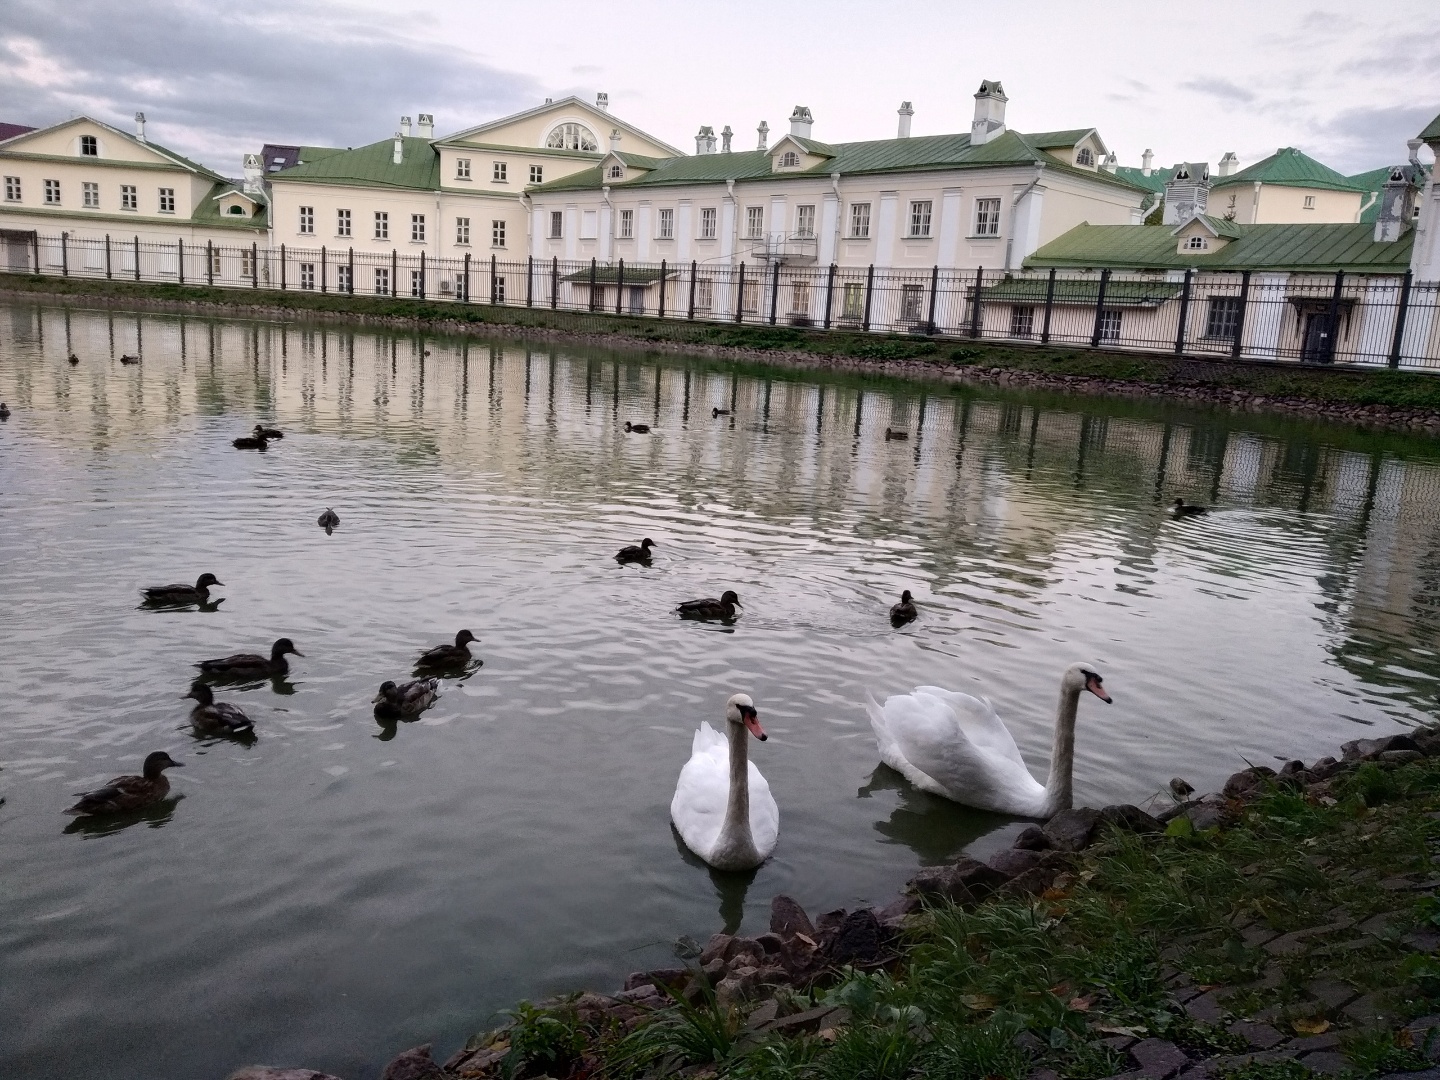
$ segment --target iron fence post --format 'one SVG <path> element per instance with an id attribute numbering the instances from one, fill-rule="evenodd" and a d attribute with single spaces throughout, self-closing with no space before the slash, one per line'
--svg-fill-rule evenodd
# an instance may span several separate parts
<path id="1" fill-rule="evenodd" d="M 1242 271 L 1240 293 L 1237 314 L 1234 339 L 1232 343 L 1231 356 L 1238 359 L 1241 354 L 1246 319 L 1251 273 L 1249 269 Z"/>
<path id="2" fill-rule="evenodd" d="M 1179 319 L 1174 348 L 1174 353 L 1178 356 L 1183 353 L 1188 327 L 1188 314 L 1192 291 L 1193 269 L 1187 267 L 1183 280 L 1179 312 Z"/>
<path id="3" fill-rule="evenodd" d="M 737 282 L 736 307 L 734 320 L 737 324 L 743 322 L 743 301 L 745 270 L 745 264 L 742 260 L 739 265 L 739 270 Z"/>
<path id="4" fill-rule="evenodd" d="M 252 259 L 251 263 L 252 277 L 252 289 L 258 289 L 258 242 L 252 240 Z"/>
<path id="5" fill-rule="evenodd" d="M 327 279 L 328 275 L 327 260 L 327 252 L 326 248 L 323 244 L 321 249 L 320 272 L 320 290 L 322 294 L 327 292 Z"/>
<path id="6" fill-rule="evenodd" d="M 695 317 L 695 307 L 696 293 L 697 271 L 698 265 L 697 261 L 692 260 L 687 319 L 693 321 Z"/>
<path id="7" fill-rule="evenodd" d="M 617 280 L 617 292 L 615 314 L 618 316 L 622 314 L 622 307 L 624 287 L 624 261 L 621 257 L 618 261 Z"/>
<path id="8" fill-rule="evenodd" d="M 983 267 L 977 267 L 975 290 L 972 299 L 970 337 L 975 340 L 980 336 L 981 324 L 981 291 L 983 284 Z"/>
<path id="9" fill-rule="evenodd" d="M 426 297 L 426 253 L 423 249 L 420 253 L 419 282 L 419 300 L 424 301 Z"/>
<path id="10" fill-rule="evenodd" d="M 471 252 L 467 251 L 464 256 L 462 275 L 461 287 L 463 291 L 462 298 L 462 302 L 469 303 L 471 299 L 470 281 L 471 269 Z"/>
<path id="11" fill-rule="evenodd" d="M 774 265 L 772 276 L 772 287 L 771 307 L 769 321 L 770 325 L 776 325 L 777 319 L 778 294 L 780 265 L 777 259 Z"/>
<path id="12" fill-rule="evenodd" d="M 933 335 L 937 333 L 936 322 L 939 276 L 939 265 L 935 264 L 932 269 L 929 306 L 926 330 L 927 333 Z"/>
<path id="13" fill-rule="evenodd" d="M 107 280 L 112 279 L 112 265 L 111 242 L 110 234 L 107 233 L 105 237 L 105 260 Z"/>
<path id="14" fill-rule="evenodd" d="M 497 264 L 498 256 L 492 252 L 490 260 L 490 301 L 492 305 L 499 302 L 497 287 Z"/>
<path id="15" fill-rule="evenodd" d="M 589 286 L 589 300 L 588 307 L 589 311 L 593 313 L 597 310 L 597 299 L 596 295 L 597 281 L 597 262 L 596 258 L 592 256 L 590 271 Z"/>
<path id="16" fill-rule="evenodd" d="M 527 275 L 526 304 L 527 308 L 533 307 L 533 269 L 534 257 L 531 255 L 527 257 Z"/>
<path id="17" fill-rule="evenodd" d="M 870 325 L 871 303 L 873 288 L 874 264 L 869 264 L 867 271 L 862 326 L 862 330 L 868 332 Z"/>
<path id="18" fill-rule="evenodd" d="M 551 291 L 551 306 L 553 311 L 558 308 L 558 256 L 552 256 Z"/>
<path id="19" fill-rule="evenodd" d="M 1041 339 L 1041 344 L 1048 344 L 1050 339 L 1054 297 L 1057 272 L 1053 267 L 1048 273 Z"/>
<path id="20" fill-rule="evenodd" d="M 399 295 L 398 267 L 398 249 L 392 247 L 392 261 L 391 272 L 390 295 L 393 297 Z"/>
<path id="21" fill-rule="evenodd" d="M 177 263 L 178 283 L 184 285 L 184 259 L 183 238 L 177 238 Z"/>
<path id="22" fill-rule="evenodd" d="M 62 276 L 68 276 L 68 233 L 62 231 L 60 237 Z"/>
<path id="23" fill-rule="evenodd" d="M 1336 272 L 1335 283 L 1330 302 L 1327 317 L 1327 328 L 1328 334 L 1326 347 L 1322 355 L 1321 363 L 1330 364 L 1334 362 L 1338 347 L 1339 311 L 1345 275 L 1343 269 Z"/>
<path id="24" fill-rule="evenodd" d="M 283 292 L 287 289 L 286 273 L 286 246 L 283 242 L 280 247 L 280 287 Z"/>
<path id="25" fill-rule="evenodd" d="M 1092 348 L 1098 347 L 1101 339 L 1103 323 L 1104 307 L 1104 302 L 1111 272 L 1110 268 L 1104 268 L 1101 273 L 1094 317 L 1094 324 L 1090 343 Z"/>
<path id="26" fill-rule="evenodd" d="M 1387 365 L 1392 369 L 1398 369 L 1401 361 L 1405 326 L 1413 278 L 1413 270 L 1407 269 L 1403 277 L 1398 304 L 1395 328 Z"/>
<path id="27" fill-rule="evenodd" d="M 353 246 L 348 249 L 347 262 L 347 294 L 353 297 L 355 289 L 354 254 Z"/>
<path id="28" fill-rule="evenodd" d="M 825 309 L 823 328 L 827 330 L 831 328 L 833 295 L 837 266 L 833 261 L 828 268 Z"/>
<path id="29" fill-rule="evenodd" d="M 667 261 L 662 258 L 658 294 L 658 303 L 657 318 L 664 319 L 666 293 Z"/>
<path id="30" fill-rule="evenodd" d="M 134 236 L 134 244 L 133 248 L 134 254 L 134 275 L 137 282 L 141 281 L 140 256 L 140 245 L 138 235 Z M 37 273 L 38 271 L 38 243 L 37 245 Z"/>
<path id="31" fill-rule="evenodd" d="M 213 266 L 214 268 L 214 250 L 212 241 L 207 240 L 206 247 L 206 261 L 207 285 L 213 287 L 214 281 Z"/>

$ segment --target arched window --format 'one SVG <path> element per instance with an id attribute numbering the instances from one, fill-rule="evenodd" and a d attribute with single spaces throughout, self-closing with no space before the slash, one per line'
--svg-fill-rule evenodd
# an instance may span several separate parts
<path id="1" fill-rule="evenodd" d="M 624 166 L 617 164 L 613 164 L 609 167 L 608 174 L 608 178 L 613 179 L 623 179 L 624 175 Z"/>
<path id="2" fill-rule="evenodd" d="M 1208 249 L 1208 242 L 1206 237 L 1202 235 L 1193 235 L 1187 239 L 1185 246 L 1187 250 L 1204 250 Z"/>
<path id="3" fill-rule="evenodd" d="M 233 204 L 227 209 L 229 214 L 233 215 L 246 216 L 246 210 L 241 205 Z"/>
<path id="4" fill-rule="evenodd" d="M 799 157 L 797 153 L 793 151 L 788 151 L 781 155 L 780 162 L 780 167 L 785 168 L 791 168 L 798 167 L 799 163 Z"/>
<path id="5" fill-rule="evenodd" d="M 1085 147 L 1078 150 L 1076 157 L 1076 165 L 1089 167 L 1094 165 L 1094 155 L 1090 148 Z"/>
<path id="6" fill-rule="evenodd" d="M 571 122 L 559 125 L 546 139 L 546 148 L 587 151 L 596 151 L 599 145 L 593 133 L 583 125 Z"/>

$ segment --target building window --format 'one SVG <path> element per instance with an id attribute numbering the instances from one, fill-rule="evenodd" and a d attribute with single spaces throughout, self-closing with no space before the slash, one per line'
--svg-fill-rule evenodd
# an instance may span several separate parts
<path id="1" fill-rule="evenodd" d="M 214 248 L 210 248 L 208 255 L 208 272 L 211 277 L 219 277 L 223 275 L 223 271 L 221 261 L 221 250 Z"/>
<path id="2" fill-rule="evenodd" d="M 342 237 L 352 237 L 352 217 L 351 210 L 347 209 L 337 209 L 337 236 Z"/>
<path id="3" fill-rule="evenodd" d="M 315 263 L 303 262 L 299 264 L 299 281 L 301 290 L 314 290 L 315 286 Z"/>
<path id="4" fill-rule="evenodd" d="M 82 202 L 84 207 L 91 208 L 98 208 L 100 204 L 99 189 L 98 183 L 90 182 L 82 182 Z"/>
<path id="5" fill-rule="evenodd" d="M 96 137 L 91 135 L 80 136 L 79 144 L 81 156 L 98 157 L 98 142 Z"/>
<path id="6" fill-rule="evenodd" d="M 506 245 L 506 222 L 500 219 L 496 219 L 492 221 L 492 247 L 499 248 L 504 248 Z"/>
<path id="7" fill-rule="evenodd" d="M 924 308 L 924 299 L 925 289 L 919 284 L 907 284 L 902 286 L 902 309 L 901 318 L 904 323 L 915 323 L 921 321 Z"/>
<path id="8" fill-rule="evenodd" d="M 1224 340 L 1233 341 L 1238 330 L 1240 314 L 1240 301 L 1238 297 L 1211 297 L 1209 301 L 1205 337 Z"/>
<path id="9" fill-rule="evenodd" d="M 423 297 L 424 293 L 425 275 L 423 271 L 415 269 L 410 271 L 410 295 L 413 297 Z"/>
<path id="10" fill-rule="evenodd" d="M 300 206 L 298 209 L 299 218 L 298 229 L 299 234 L 314 234 L 314 212 L 313 207 L 305 206 Z"/>
<path id="11" fill-rule="evenodd" d="M 172 188 L 159 188 L 159 212 L 164 213 L 174 213 L 176 205 L 175 196 L 175 190 Z"/>
<path id="12" fill-rule="evenodd" d="M 44 202 L 49 205 L 59 205 L 61 202 L 61 194 L 60 181 L 53 179 L 46 179 L 44 182 Z"/>
<path id="13" fill-rule="evenodd" d="M 552 239 L 560 239 L 563 235 L 563 212 L 559 211 L 552 211 L 550 214 L 550 224 L 549 237 Z"/>
<path id="14" fill-rule="evenodd" d="M 695 308 L 699 311 L 709 311 L 713 306 L 713 280 L 707 277 L 695 278 Z"/>
<path id="15" fill-rule="evenodd" d="M 975 201 L 975 236 L 998 236 L 1000 231 L 1000 210 L 1001 200 L 997 198 L 982 198 Z"/>
<path id="16" fill-rule="evenodd" d="M 744 281 L 741 292 L 741 312 L 755 312 L 759 310 L 760 285 L 759 281 Z"/>
<path id="17" fill-rule="evenodd" d="M 120 189 L 121 199 L 121 209 L 134 211 L 138 209 L 138 191 L 136 186 L 132 185 L 122 185 Z"/>
<path id="18" fill-rule="evenodd" d="M 529 166 L 529 183 L 537 185 L 543 183 L 543 165 L 533 164 Z"/>
<path id="19" fill-rule="evenodd" d="M 798 167 L 800 162 L 798 154 L 793 151 L 787 151 L 780 156 L 780 168 L 793 168 Z"/>
<path id="20" fill-rule="evenodd" d="M 490 302 L 493 304 L 504 304 L 506 301 L 506 280 L 504 275 L 496 275 L 493 279 L 491 286 L 491 291 Z"/>
<path id="21" fill-rule="evenodd" d="M 1076 154 L 1076 164 L 1080 166 L 1091 167 L 1094 165 L 1094 156 L 1092 150 L 1087 147 L 1081 147 Z"/>
<path id="22" fill-rule="evenodd" d="M 922 238 L 930 236 L 933 203 L 929 199 L 920 201 L 912 201 L 910 205 L 909 236 L 913 238 Z"/>
<path id="23" fill-rule="evenodd" d="M 387 240 L 389 237 L 389 229 L 388 212 L 374 212 L 374 239 L 379 240 Z"/>
<path id="24" fill-rule="evenodd" d="M 752 206 L 746 208 L 747 237 L 751 239 L 759 239 L 763 237 L 763 207 Z"/>
<path id="25" fill-rule="evenodd" d="M 717 235 L 717 210 L 713 208 L 702 208 L 700 214 L 700 226 L 699 239 L 715 239 Z"/>
<path id="26" fill-rule="evenodd" d="M 426 238 L 425 231 L 425 216 L 422 214 L 411 214 L 411 242 L 424 242 Z"/>
<path id="27" fill-rule="evenodd" d="M 17 202 L 21 201 L 22 195 L 22 190 L 21 179 L 16 176 L 6 176 L 4 179 L 5 191 L 5 200 L 8 202 Z"/>
<path id="28" fill-rule="evenodd" d="M 240 254 L 240 274 L 243 279 L 252 279 L 254 275 L 254 266 L 251 250 L 242 248 Z"/>
<path id="29" fill-rule="evenodd" d="M 508 182 L 507 173 L 507 163 L 503 161 L 494 161 L 492 167 L 492 181 L 502 183 Z"/>
<path id="30" fill-rule="evenodd" d="M 470 217 L 456 217 L 456 239 L 455 241 L 457 245 L 469 245 L 470 241 Z"/>
<path id="31" fill-rule="evenodd" d="M 870 215 L 871 205 L 868 201 L 863 203 L 852 203 L 850 209 L 850 222 L 849 237 L 859 239 L 869 238 L 870 233 Z"/>
<path id="32" fill-rule="evenodd" d="M 589 129 L 577 123 L 568 123 L 558 126 L 546 139 L 546 148 L 588 151 L 595 151 L 598 145 L 595 137 Z"/>
<path id="33" fill-rule="evenodd" d="M 841 317 L 850 320 L 858 320 L 862 318 L 864 307 L 864 300 L 865 288 L 863 283 L 855 282 L 845 282 L 843 291 Z"/>
<path id="34" fill-rule="evenodd" d="M 1010 311 L 1010 337 L 1028 338 L 1034 335 L 1034 316 L 1035 310 L 1033 306 L 1012 305 Z"/>
<path id="35" fill-rule="evenodd" d="M 1305 195 L 1303 202 L 1303 207 L 1306 209 L 1314 209 L 1316 205 L 1316 197 L 1313 195 Z"/>
<path id="36" fill-rule="evenodd" d="M 471 162 L 469 158 L 456 158 L 456 173 L 455 178 L 458 180 L 471 180 Z"/>
<path id="37" fill-rule="evenodd" d="M 1122 326 L 1122 311 L 1115 309 L 1107 309 L 1101 312 L 1100 331 L 1100 341 L 1118 342 L 1121 338 Z"/>
<path id="38" fill-rule="evenodd" d="M 581 215 L 579 240 L 598 239 L 598 210 L 582 210 Z"/>
<path id="39" fill-rule="evenodd" d="M 631 209 L 622 209 L 619 213 L 619 218 L 618 237 L 624 239 L 634 238 L 634 211 Z"/>
<path id="40" fill-rule="evenodd" d="M 352 288 L 351 267 L 347 264 L 341 264 L 336 266 L 337 286 L 337 292 L 348 293 L 353 292 Z"/>
<path id="41" fill-rule="evenodd" d="M 607 177 L 610 179 L 624 179 L 624 167 L 619 164 L 612 164 L 608 170 Z"/>
<path id="42" fill-rule="evenodd" d="M 669 208 L 659 210 L 658 221 L 658 239 L 674 239 L 674 210 Z"/>
<path id="43" fill-rule="evenodd" d="M 809 282 L 804 279 L 794 279 L 791 283 L 791 314 L 798 315 L 808 315 L 810 311 L 810 301 L 811 291 Z"/>
<path id="44" fill-rule="evenodd" d="M 802 205 L 797 207 L 796 228 L 796 236 L 800 238 L 813 238 L 815 234 L 815 205 Z"/>
<path id="45" fill-rule="evenodd" d="M 374 271 L 374 290 L 377 295 L 389 295 L 391 291 L 390 271 L 389 268 L 377 267 Z"/>
<path id="46" fill-rule="evenodd" d="M 1206 237 L 1202 235 L 1194 235 L 1187 238 L 1184 245 L 1187 250 L 1208 250 L 1208 242 Z"/>

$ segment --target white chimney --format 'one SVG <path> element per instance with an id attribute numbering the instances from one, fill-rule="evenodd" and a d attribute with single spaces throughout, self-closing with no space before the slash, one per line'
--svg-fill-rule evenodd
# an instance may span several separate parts
<path id="1" fill-rule="evenodd" d="M 243 190 L 249 194 L 260 194 L 263 190 L 263 161 L 260 154 L 245 154 L 243 161 Z"/>
<path id="2" fill-rule="evenodd" d="M 811 111 L 808 107 L 797 105 L 789 119 L 790 125 L 790 135 L 810 139 L 813 125 L 813 117 Z"/>
<path id="3" fill-rule="evenodd" d="M 730 153 L 732 148 L 731 146 L 733 135 L 731 127 L 727 124 L 722 130 L 721 134 L 722 144 L 722 152 L 726 153 Z"/>
<path id="4" fill-rule="evenodd" d="M 1008 100 L 999 81 L 984 80 L 980 85 L 979 91 L 974 95 L 975 107 L 971 133 L 971 145 L 983 145 L 1005 133 L 1005 107 Z"/>
<path id="5" fill-rule="evenodd" d="M 392 157 L 392 163 L 399 166 L 403 160 L 403 152 L 404 148 L 402 132 L 397 131 L 394 137 Z"/>
<path id="6" fill-rule="evenodd" d="M 428 114 L 422 113 L 418 115 L 418 129 L 419 137 L 427 140 L 434 138 L 434 123 L 433 114 Z"/>
<path id="7" fill-rule="evenodd" d="M 1407 147 L 1409 151 L 1408 160 L 1412 165 L 1420 165 L 1418 154 L 1419 148 L 1424 144 L 1423 140 L 1416 138 L 1412 138 L 1407 141 Z"/>
<path id="8" fill-rule="evenodd" d="M 596 97 L 596 108 L 603 112 L 608 112 L 609 102 L 608 93 L 604 92 L 599 92 Z"/>
<path id="9" fill-rule="evenodd" d="M 1237 172 L 1239 168 L 1238 157 L 1234 152 L 1227 152 L 1221 159 L 1218 165 L 1217 172 L 1220 177 L 1227 177 Z"/>
<path id="10" fill-rule="evenodd" d="M 1112 174 L 1116 173 L 1118 166 L 1118 158 L 1115 152 L 1111 151 L 1102 161 L 1100 165 L 1100 170 Z"/>
<path id="11" fill-rule="evenodd" d="M 898 123 L 897 138 L 905 139 L 911 137 L 911 123 L 914 112 L 910 101 L 903 101 L 898 111 Z"/>
<path id="12" fill-rule="evenodd" d="M 1147 148 L 1142 155 L 1142 175 L 1147 177 L 1151 175 L 1153 171 L 1153 151 Z"/>
<path id="13" fill-rule="evenodd" d="M 716 138 L 712 126 L 706 125 L 700 127 L 696 137 L 696 155 L 712 154 L 716 153 Z"/>
<path id="14" fill-rule="evenodd" d="M 758 136 L 758 151 L 765 152 L 768 148 L 768 141 L 769 127 L 767 122 L 762 120 L 757 128 Z M 1418 139 L 1416 141 L 1418 146 Z"/>
<path id="15" fill-rule="evenodd" d="M 143 112 L 135 112 L 136 136 L 137 140 L 143 143 L 146 142 L 145 128 L 146 118 Z"/>
<path id="16" fill-rule="evenodd" d="M 613 153 L 619 153 L 622 141 L 622 137 L 617 127 L 611 131 L 609 138 L 610 151 Z"/>
<path id="17" fill-rule="evenodd" d="M 401 116 L 400 125 L 404 137 L 410 137 L 412 121 L 410 116 Z"/>

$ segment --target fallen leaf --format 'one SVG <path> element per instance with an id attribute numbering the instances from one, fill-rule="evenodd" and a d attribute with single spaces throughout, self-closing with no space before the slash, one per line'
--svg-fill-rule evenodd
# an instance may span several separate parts
<path id="1" fill-rule="evenodd" d="M 825 1028 L 818 1032 L 817 1036 L 822 1042 L 833 1043 L 836 1039 L 838 1034 L 836 1028 Z"/>
<path id="2" fill-rule="evenodd" d="M 802 933 L 797 932 L 794 936 L 799 940 L 814 948 L 818 948 L 817 943 L 810 937 Z"/>
<path id="3" fill-rule="evenodd" d="M 1317 1035 L 1322 1034 L 1330 1028 L 1330 1022 L 1322 1018 L 1315 1017 L 1313 1018 L 1302 1018 L 1292 1021 L 1291 1026 L 1297 1033 L 1307 1035 Z"/>
<path id="4" fill-rule="evenodd" d="M 1067 899 L 1071 896 L 1069 890 L 1056 887 L 1052 887 L 1045 890 L 1042 894 L 1041 898 L 1048 901 L 1055 901 Z"/>
<path id="5" fill-rule="evenodd" d="M 1097 876 L 1097 872 L 1093 870 L 1084 870 L 1079 875 L 1079 881 L 1083 884 L 1087 884 Z"/>
<path id="6" fill-rule="evenodd" d="M 998 1003 L 998 999 L 986 994 L 967 994 L 960 997 L 960 1002 L 973 1011 L 986 1011 L 994 1009 Z"/>
<path id="7" fill-rule="evenodd" d="M 1414 1040 L 1413 1033 L 1407 1028 L 1401 1028 L 1395 1034 L 1394 1038 L 1396 1046 L 1402 1049 L 1408 1049 L 1414 1047 Z"/>
<path id="8" fill-rule="evenodd" d="M 1141 1035 L 1142 1031 L 1136 1028 L 1117 1025 L 1102 1025 L 1096 1025 L 1096 1030 L 1105 1034 L 1118 1035 L 1132 1037 L 1137 1037 Z"/>
<path id="9" fill-rule="evenodd" d="M 1078 996 L 1073 998 L 1067 1003 L 1067 1007 L 1072 1010 L 1080 1012 L 1088 1012 L 1093 1004 L 1094 999 L 1085 997 Z"/>

